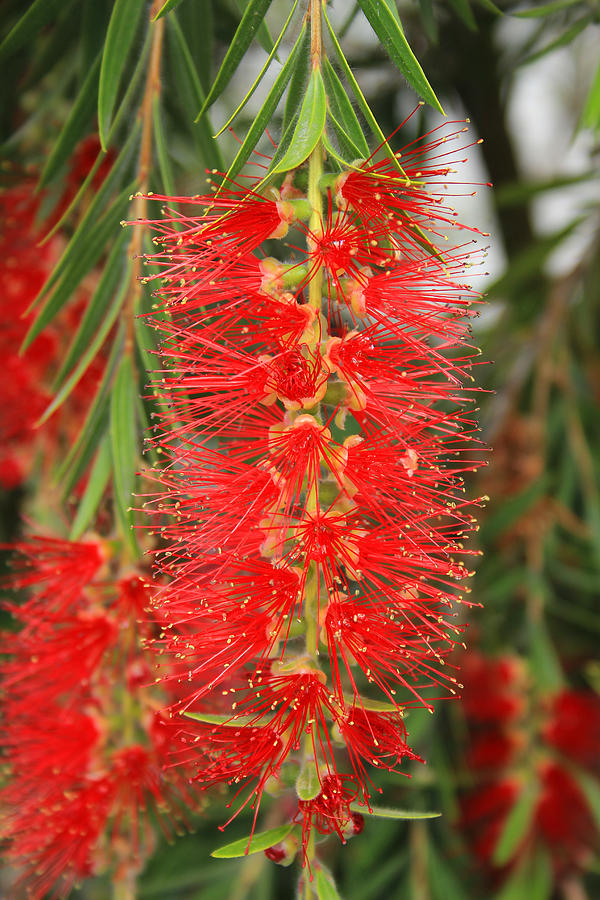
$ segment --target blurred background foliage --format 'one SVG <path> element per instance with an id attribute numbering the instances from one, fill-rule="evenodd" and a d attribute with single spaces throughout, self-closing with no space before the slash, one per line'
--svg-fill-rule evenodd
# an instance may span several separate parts
<path id="1" fill-rule="evenodd" d="M 373 821 L 345 848 L 332 839 L 321 851 L 347 900 L 411 897 L 419 900 L 592 898 L 600 894 L 598 839 L 600 831 L 600 666 L 596 657 L 600 631 L 599 351 L 600 317 L 600 67 L 600 3 L 594 0 L 513 3 L 487 0 L 401 0 L 397 6 L 407 40 L 448 116 L 470 119 L 476 140 L 464 181 L 482 183 L 477 199 L 455 198 L 463 219 L 490 233 L 489 276 L 475 280 L 489 301 L 475 328 L 475 341 L 484 348 L 479 376 L 482 437 L 495 449 L 468 489 L 491 496 L 477 537 L 482 554 L 472 586 L 470 648 L 463 658 L 464 703 L 446 704 L 434 717 L 417 710 L 406 720 L 412 744 L 429 765 L 413 764 L 412 779 L 390 779 L 385 801 L 411 809 L 442 809 L 444 816 L 432 822 Z M 38 530 L 53 529 L 78 538 L 93 521 L 116 514 L 133 558 L 142 551 L 131 533 L 130 493 L 136 489 L 143 437 L 153 411 L 145 374 L 152 366 L 153 336 L 136 315 L 152 307 L 135 254 L 150 247 L 140 229 L 120 231 L 118 222 L 146 215 L 137 191 L 190 194 L 203 190 L 206 168 L 222 171 L 251 151 L 266 122 L 276 144 L 297 121 L 305 83 L 301 50 L 285 70 L 301 30 L 302 1 L 277 48 L 273 46 L 294 6 L 291 1 L 187 0 L 150 5 L 142 0 L 37 0 L 24 12 L 23 0 L 3 0 L 0 54 L 2 153 L 1 184 L 7 195 L 24 185 L 35 208 L 20 219 L 43 244 L 31 264 L 43 267 L 35 310 L 16 337 L 9 324 L 16 306 L 2 298 L 5 361 L 21 341 L 53 333 L 59 349 L 43 374 L 42 400 L 34 405 L 24 379 L 11 381 L 2 415 L 2 539 L 14 539 L 26 514 Z M 232 862 L 209 859 L 227 810 L 217 795 L 191 834 L 159 847 L 140 882 L 139 897 L 241 900 L 291 896 L 296 874 L 259 856 Z M 391 62 L 357 2 L 333 0 L 327 11 L 364 97 L 351 92 L 350 112 L 336 93 L 336 85 L 352 86 L 331 42 L 330 113 L 357 119 L 373 147 L 369 106 L 384 135 L 392 134 L 416 103 L 415 91 Z M 442 121 L 438 112 L 424 106 L 392 143 L 395 149 Z M 212 136 L 226 122 L 267 59 L 271 64 L 254 94 L 219 141 Z M 226 56 L 244 16 L 253 41 L 245 55 Z M 107 897 L 107 885 L 98 879 L 75 893 L 89 899 Z M 333 122 L 332 140 L 342 159 L 352 159 L 352 142 L 345 146 Z M 3 261 L 8 268 L 14 234 L 3 224 Z M 248 830 L 242 816 L 227 829 L 230 841 Z M 59 451 L 48 449 L 48 428 L 60 433 Z M 150 15 L 165 8 L 160 37 Z M 250 23 L 248 9 L 269 12 Z"/>

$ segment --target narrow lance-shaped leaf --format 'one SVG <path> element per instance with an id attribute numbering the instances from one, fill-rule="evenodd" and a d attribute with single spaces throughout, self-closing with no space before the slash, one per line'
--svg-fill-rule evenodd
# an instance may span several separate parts
<path id="1" fill-rule="evenodd" d="M 196 121 L 202 116 L 206 109 L 210 107 L 226 87 L 244 55 L 266 14 L 272 0 L 250 0 L 246 8 L 218 73 L 198 115 Z"/>
<path id="2" fill-rule="evenodd" d="M 326 116 L 326 98 L 323 80 L 320 70 L 316 68 L 312 72 L 308 87 L 293 134 L 290 145 L 284 156 L 271 171 L 276 172 L 284 172 L 297 167 L 306 160 L 323 134 Z"/>
<path id="3" fill-rule="evenodd" d="M 83 495 L 77 509 L 76 515 L 71 528 L 69 536 L 70 540 L 75 541 L 79 540 L 87 527 L 93 521 L 109 481 L 112 468 L 112 462 L 111 445 L 108 435 L 105 435 L 101 442 Z"/>
<path id="4" fill-rule="evenodd" d="M 257 77 L 246 94 L 243 99 L 229 118 L 216 134 L 215 138 L 222 134 L 245 106 L 254 93 L 261 81 L 275 55 L 278 48 L 286 32 L 293 15 L 297 7 L 299 0 L 294 0 L 291 10 L 278 38 L 274 45 L 272 50 L 262 67 Z"/>
<path id="5" fill-rule="evenodd" d="M 507 817 L 498 838 L 494 849 L 493 858 L 494 863 L 499 866 L 507 864 L 513 857 L 528 831 L 532 822 L 538 798 L 538 786 L 534 783 L 529 783 L 524 787 Z"/>
<path id="6" fill-rule="evenodd" d="M 270 53 L 273 47 L 273 41 L 269 29 L 265 20 L 263 19 L 256 32 L 256 39 L 266 53 Z M 233 0 L 240 14 L 243 14 L 249 0 Z"/>
<path id="7" fill-rule="evenodd" d="M 316 873 L 315 878 L 315 888 L 318 900 L 342 900 L 337 890 L 332 875 L 324 870 L 323 868 L 319 868 Z"/>
<path id="8" fill-rule="evenodd" d="M 336 136 L 340 150 L 343 155 L 340 157 L 346 165 L 350 165 L 355 161 L 366 157 L 348 135 L 347 131 L 330 110 L 327 117 L 332 126 Z"/>
<path id="9" fill-rule="evenodd" d="M 153 106 L 152 110 L 153 120 L 153 129 L 156 151 L 164 193 L 171 196 L 175 195 L 175 180 L 163 127 L 161 105 L 159 96 L 153 97 Z"/>
<path id="10" fill-rule="evenodd" d="M 108 335 L 111 328 L 114 324 L 121 308 L 129 286 L 127 276 L 123 281 L 120 289 L 114 296 L 108 308 L 103 309 L 104 319 L 100 321 L 85 349 L 81 353 L 76 366 L 55 396 L 41 418 L 39 424 L 45 421 L 64 403 L 87 370 L 92 361 L 97 355 Z M 84 323 L 88 332 L 92 317 Z M 79 344 L 82 336 L 82 330 L 76 337 Z M 121 274 L 117 268 L 117 277 Z M 106 271 L 108 273 L 108 263 Z M 94 313 L 93 318 L 97 318 Z"/>
<path id="11" fill-rule="evenodd" d="M 129 266 L 125 254 L 125 248 L 130 238 L 126 231 L 122 229 L 104 265 L 102 275 L 94 292 L 88 303 L 76 333 L 71 342 L 66 356 L 63 360 L 52 386 L 54 391 L 58 390 L 73 367 L 79 362 L 82 355 L 89 346 L 106 316 L 110 314 L 111 302 L 124 271 Z"/>
<path id="12" fill-rule="evenodd" d="M 170 46 L 173 66 L 182 95 L 184 109 L 191 107 L 198 108 L 204 101 L 204 92 L 185 37 L 176 16 L 172 15 L 167 19 L 168 27 L 167 34 Z M 212 127 L 208 116 L 204 116 L 196 125 L 193 134 L 196 139 L 204 161 L 209 167 L 213 167 L 223 170 L 224 164 L 220 149 L 212 134 Z"/>
<path id="13" fill-rule="evenodd" d="M 553 0 L 553 2 L 538 4 L 528 9 L 513 12 L 512 15 L 525 18 L 542 18 L 572 6 L 579 3 L 579 0 Z"/>
<path id="14" fill-rule="evenodd" d="M 113 121 L 108 137 L 109 147 L 114 136 L 121 124 L 124 117 L 129 110 L 130 105 L 138 87 L 142 76 L 146 69 L 146 63 L 150 47 L 150 41 L 148 32 L 135 69 L 125 94 Z M 62 215 L 45 236 L 42 243 L 46 243 L 64 224 L 76 209 L 87 192 L 102 162 L 106 157 L 107 151 L 100 149 L 95 161 L 79 188 L 77 192 Z M 121 149 L 119 157 L 123 151 Z"/>
<path id="15" fill-rule="evenodd" d="M 378 0 L 358 0 L 360 6 L 372 27 L 394 63 L 417 93 L 421 97 L 434 108 L 443 114 L 443 110 L 420 65 L 409 45 L 400 24 L 392 14 L 388 6 Z"/>
<path id="16" fill-rule="evenodd" d="M 183 0 L 166 0 L 166 1 L 152 19 L 153 23 L 175 9 Z"/>
<path id="17" fill-rule="evenodd" d="M 39 34 L 40 30 L 54 19 L 58 10 L 64 6 L 65 0 L 35 0 L 11 30 L 0 45 L 0 61 L 6 59 L 19 50 Z"/>
<path id="18" fill-rule="evenodd" d="M 99 134 L 103 149 L 107 149 L 107 139 L 119 88 L 124 72 L 126 62 L 145 3 L 144 0 L 115 0 L 109 24 L 102 58 L 98 96 L 98 112 Z"/>
<path id="19" fill-rule="evenodd" d="M 427 812 L 404 810 L 393 808 L 371 806 L 370 808 L 353 801 L 350 805 L 351 810 L 366 816 L 372 816 L 378 818 L 383 818 L 407 820 L 415 820 L 437 818 L 441 816 L 441 812 Z"/>
<path id="20" fill-rule="evenodd" d="M 521 61 L 521 65 L 526 65 L 534 62 L 557 49 L 570 43 L 592 22 L 594 17 L 591 15 L 586 15 L 573 24 L 573 25 L 555 39 L 550 42 L 538 51 L 531 54 Z"/>
<path id="21" fill-rule="evenodd" d="M 452 6 L 457 14 L 470 30 L 477 31 L 477 24 L 472 11 L 470 7 L 469 0 L 449 0 L 450 5 Z"/>
<path id="22" fill-rule="evenodd" d="M 236 858 L 254 854 L 266 850 L 285 839 L 294 828 L 294 823 L 289 823 L 263 832 L 255 833 L 251 838 L 250 836 L 240 839 L 215 850 L 210 855 L 215 858 Z"/>
<path id="23" fill-rule="evenodd" d="M 298 39 L 302 38 L 298 56 L 293 67 L 286 99 L 281 129 L 282 134 L 285 133 L 290 123 L 295 119 L 305 96 L 310 74 L 312 59 L 310 49 L 311 37 L 309 28 L 305 26 Z"/>
<path id="24" fill-rule="evenodd" d="M 68 269 L 73 266 L 89 244 L 89 235 L 97 226 L 99 217 L 115 191 L 120 189 L 124 177 L 128 174 L 128 170 L 141 133 L 141 123 L 137 121 L 119 155 L 108 172 L 101 185 L 95 193 L 75 231 L 48 279 L 31 305 L 30 309 L 35 307 L 44 296 L 48 294 Z M 131 185 L 130 194 L 135 188 L 135 180 Z"/>
<path id="25" fill-rule="evenodd" d="M 133 520 L 131 509 L 138 456 L 138 434 L 136 412 L 136 404 L 137 388 L 135 382 L 131 356 L 126 353 L 122 356 L 111 395 L 110 410 L 110 432 L 114 478 L 114 502 L 118 518 L 121 522 L 125 538 L 135 550 L 136 545 L 135 537 L 132 530 Z"/>
<path id="26" fill-rule="evenodd" d="M 296 782 L 296 792 L 299 799 L 303 801 L 307 801 L 311 800 L 319 794 L 321 790 L 321 784 L 316 763 L 313 758 L 309 758 L 304 761 Z"/>
<path id="27" fill-rule="evenodd" d="M 102 437 L 106 432 L 108 424 L 108 403 L 116 370 L 122 355 L 125 333 L 124 323 L 121 321 L 117 336 L 114 342 L 100 383 L 77 437 L 72 444 L 65 458 L 57 470 L 57 480 L 62 483 L 63 498 L 67 499 L 92 459 Z"/>
<path id="28" fill-rule="evenodd" d="M 291 77 L 294 69 L 302 51 L 302 46 L 306 33 L 305 27 L 298 38 L 289 58 L 277 77 L 264 103 L 252 124 L 226 175 L 225 181 L 234 179 L 241 170 L 268 124 Z"/>
<path id="29" fill-rule="evenodd" d="M 330 113 L 345 131 L 349 139 L 358 150 L 357 158 L 367 158 L 370 154 L 369 147 L 357 117 L 340 80 L 328 59 L 325 59 L 323 69 L 323 78 L 326 90 Z"/>
<path id="30" fill-rule="evenodd" d="M 100 61 L 100 56 L 98 56 L 92 66 L 71 109 L 68 117 L 40 176 L 39 188 L 43 188 L 49 183 L 72 154 L 75 147 L 85 133 L 95 111 Z"/>
<path id="31" fill-rule="evenodd" d="M 23 343 L 23 349 L 27 348 L 46 326 L 63 308 L 71 297 L 85 275 L 100 259 L 110 238 L 114 233 L 115 227 L 126 212 L 131 193 L 135 186 L 135 182 L 127 186 L 122 194 L 100 219 L 94 228 L 89 230 L 85 244 L 80 254 L 67 269 L 53 293 L 48 298 L 31 327 Z"/>
<path id="32" fill-rule="evenodd" d="M 359 107 L 366 121 L 373 133 L 378 139 L 382 147 L 386 154 L 393 162 L 398 171 L 402 173 L 402 169 L 399 164 L 380 127 L 362 92 L 344 55 L 334 30 L 325 12 L 324 14 L 327 28 L 342 70 L 353 92 Z"/>

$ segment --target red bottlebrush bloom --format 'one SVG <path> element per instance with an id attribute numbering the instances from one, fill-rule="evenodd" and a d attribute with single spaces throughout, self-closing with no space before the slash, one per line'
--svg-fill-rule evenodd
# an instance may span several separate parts
<path id="1" fill-rule="evenodd" d="M 549 713 L 549 719 L 542 733 L 546 742 L 561 752 L 564 756 L 589 769 L 598 770 L 600 766 L 600 699 L 596 694 L 573 690 L 565 690 L 558 694 L 552 701 Z"/>
<path id="2" fill-rule="evenodd" d="M 447 131 L 448 122 L 409 144 L 396 154 L 397 165 L 387 158 L 379 160 L 370 159 L 340 176 L 336 185 L 336 202 L 342 210 L 349 205 L 364 221 L 386 227 L 389 232 L 397 233 L 402 251 L 421 255 L 423 243 L 437 237 L 447 239 L 449 229 L 457 226 L 457 213 L 444 201 L 449 195 L 448 178 L 454 166 L 462 162 L 459 158 L 472 144 L 451 147 L 452 141 L 461 141 L 468 129 L 463 126 L 452 133 Z"/>
<path id="3" fill-rule="evenodd" d="M 506 818 L 524 787 L 517 777 L 505 776 L 499 780 L 483 784 L 477 789 L 462 798 L 462 823 L 469 836 L 470 846 L 474 853 L 484 864 L 489 866 Z"/>
<path id="4" fill-rule="evenodd" d="M 25 604 L 8 606 L 11 612 L 25 624 L 35 628 L 36 621 L 43 621 L 47 614 L 59 616 L 74 612 L 81 604 L 83 588 L 93 580 L 105 561 L 105 556 L 101 542 L 73 542 L 42 536 L 35 535 L 6 548 L 15 551 L 12 563 L 12 572 L 4 581 L 4 586 L 16 590 L 28 589 L 35 592 Z"/>
<path id="5" fill-rule="evenodd" d="M 13 829 L 10 856 L 25 868 L 26 874 L 23 879 L 33 900 L 41 900 L 54 888 L 53 896 L 67 896 L 76 882 L 95 873 L 96 869 L 95 853 L 108 819 L 112 797 L 111 785 L 104 777 L 90 782 L 81 790 L 59 798 L 48 808 L 27 816 L 20 824 L 20 830 Z"/>
<path id="6" fill-rule="evenodd" d="M 181 724 L 180 757 L 189 763 L 196 749 L 199 784 L 247 784 L 246 800 L 256 809 L 267 781 L 311 760 L 321 785 L 317 797 L 301 800 L 304 844 L 313 825 L 327 834 L 357 828 L 348 803 L 370 795 L 368 768 L 395 771 L 403 758 L 414 759 L 399 713 L 406 704 L 431 707 L 437 693 L 455 693 L 456 678 L 446 661 L 465 626 L 454 621 L 453 601 L 463 602 L 458 583 L 468 574 L 463 539 L 475 523 L 462 492 L 462 475 L 479 464 L 464 455 L 476 443 L 464 383 L 472 381 L 473 351 L 469 333 L 470 304 L 478 298 L 461 281 L 471 254 L 464 244 L 440 256 L 427 241 L 456 217 L 439 200 L 453 158 L 424 160 L 444 144 L 441 134 L 406 152 L 406 177 L 373 160 L 338 177 L 335 195 L 324 189 L 324 214 L 303 225 L 310 208 L 290 172 L 280 193 L 226 189 L 211 197 L 159 199 L 170 206 L 163 220 L 152 222 L 161 250 L 147 260 L 159 268 L 162 286 L 156 293 L 169 312 L 168 322 L 149 319 L 163 337 L 157 383 L 161 404 L 152 439 L 167 465 L 151 473 L 158 489 L 145 505 L 165 542 L 156 562 L 168 582 L 155 599 L 163 623 L 164 681 L 174 689 L 178 709 L 224 717 L 216 723 Z M 348 750 L 352 774 L 345 771 L 329 738 L 331 728 Z M 370 712 L 368 700 L 392 702 L 396 713 Z M 281 242 L 293 219 L 295 244 Z"/>
<path id="7" fill-rule="evenodd" d="M 142 576 L 132 572 L 116 578 L 117 559 L 111 559 L 111 546 L 96 540 L 78 543 L 39 537 L 14 545 L 18 552 L 13 574 L 5 579 L 4 587 L 27 590 L 31 596 L 22 604 L 12 603 L 10 607 L 22 630 L 4 634 L 1 665 L 4 727 L 1 742 L 8 777 L 0 793 L 4 813 L 3 832 L 9 858 L 23 869 L 22 882 L 36 900 L 55 890 L 54 896 L 68 892 L 76 880 L 109 868 L 115 880 L 138 868 L 153 846 L 153 827 L 147 814 L 151 809 L 169 835 L 185 817 L 184 809 L 196 804 L 185 767 L 166 769 L 168 752 L 156 725 L 156 707 L 165 700 L 164 690 L 149 687 L 154 679 L 147 643 L 154 626 L 141 620 L 154 592 Z"/>
<path id="8" fill-rule="evenodd" d="M 350 808 L 350 804 L 356 800 L 359 792 L 357 785 L 351 776 L 343 775 L 327 775 L 323 780 L 321 790 L 314 799 L 306 801 L 299 800 L 299 814 L 302 818 L 302 832 L 303 846 L 306 848 L 312 827 L 316 828 L 317 832 L 324 835 L 337 833 L 344 844 L 349 837 L 363 830 L 358 823 L 358 831 L 355 815 Z"/>
<path id="9" fill-rule="evenodd" d="M 463 708 L 468 719 L 475 723 L 495 725 L 499 726 L 513 722 L 521 716 L 525 709 L 525 701 L 524 692 L 526 684 L 526 673 L 522 662 L 516 657 L 509 656 L 490 659 L 472 650 L 463 661 L 463 671 L 464 689 L 462 694 Z"/>
<path id="10" fill-rule="evenodd" d="M 543 766 L 541 773 L 541 792 L 537 805 L 535 816 L 535 824 L 545 844 L 550 848 L 555 869 L 562 873 L 567 870 L 582 868 L 594 848 L 598 846 L 599 835 L 585 796 L 573 778 L 559 765 L 550 763 Z"/>

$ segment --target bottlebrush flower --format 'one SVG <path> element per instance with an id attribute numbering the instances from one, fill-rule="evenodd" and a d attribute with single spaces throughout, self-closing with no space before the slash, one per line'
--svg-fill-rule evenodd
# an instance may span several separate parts
<path id="1" fill-rule="evenodd" d="M 470 344 L 469 321 L 477 296 L 463 283 L 472 248 L 463 244 L 440 255 L 430 240 L 450 222 L 458 235 L 454 213 L 440 200 L 455 153 L 443 158 L 441 132 L 420 149 L 407 148 L 405 175 L 372 159 L 340 175 L 333 190 L 322 187 L 324 211 L 312 210 L 290 172 L 281 190 L 227 186 L 212 196 L 159 198 L 168 208 L 163 219 L 151 222 L 158 251 L 146 260 L 159 269 L 158 302 L 169 314 L 150 322 L 163 335 L 156 381 L 161 406 L 152 438 L 166 465 L 149 473 L 156 486 L 144 506 L 164 541 L 156 563 L 169 581 L 155 600 L 165 625 L 160 642 L 167 681 L 179 680 L 179 708 L 207 720 L 191 724 L 180 718 L 185 760 L 197 752 L 198 783 L 248 784 L 239 801 L 255 808 L 270 778 L 289 784 L 289 772 L 315 771 L 316 785 L 297 788 L 305 851 L 311 828 L 344 836 L 354 821 L 348 804 L 358 798 L 369 806 L 372 769 L 398 770 L 403 759 L 413 759 L 400 713 L 407 704 L 431 707 L 436 696 L 455 693 L 457 680 L 446 660 L 465 627 L 455 620 L 455 602 L 465 600 L 458 583 L 468 574 L 463 539 L 473 526 L 472 506 L 462 495 L 462 474 L 478 465 L 469 456 L 476 426 L 469 413 L 474 350 Z M 333 746 L 336 740 L 347 747 L 347 759 Z M 269 257 L 260 247 L 268 237 Z"/>
<path id="2" fill-rule="evenodd" d="M 148 643 L 153 627 L 144 614 L 150 604 L 150 585 L 140 572 L 124 572 L 118 577 L 119 564 L 112 543 L 96 538 L 76 543 L 37 535 L 14 546 L 17 553 L 13 574 L 4 579 L 4 588 L 30 592 L 27 599 L 7 605 L 21 630 L 2 633 L 3 732 L 1 742 L 7 779 L 0 793 L 3 837 L 7 840 L 7 855 L 22 872 L 21 880 L 33 898 L 66 894 L 77 880 L 100 871 L 110 871 L 115 882 L 136 872 L 154 845 L 153 828 L 147 815 L 150 809 L 169 835 L 186 821 L 196 802 L 184 768 L 167 767 L 167 758 L 177 743 L 157 721 L 157 708 L 171 698 L 155 685 Z"/>
<path id="3" fill-rule="evenodd" d="M 596 695 L 571 689 L 539 698 L 529 691 L 531 681 L 523 660 L 508 656 L 489 658 L 473 651 L 464 662 L 463 673 L 465 686 L 463 706 L 471 733 L 466 755 L 467 767 L 475 783 L 461 798 L 462 824 L 473 843 L 476 854 L 493 880 L 518 864 L 520 860 L 541 845 L 549 852 L 557 878 L 584 868 L 599 837 L 586 795 L 577 777 L 580 768 L 597 774 L 599 706 Z M 535 790 L 529 820 L 525 825 L 521 840 L 509 857 L 499 865 L 495 855 L 503 830 L 516 803 L 525 790 Z M 527 766 L 529 771 L 525 782 L 523 771 Z"/>

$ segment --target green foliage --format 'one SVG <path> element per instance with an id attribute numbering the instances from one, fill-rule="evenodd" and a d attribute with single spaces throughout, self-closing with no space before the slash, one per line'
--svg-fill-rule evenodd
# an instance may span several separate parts
<path id="1" fill-rule="evenodd" d="M 294 827 L 293 824 L 287 824 L 274 828 L 253 834 L 230 843 L 219 848 L 213 851 L 210 855 L 216 858 L 233 858 L 251 855 L 261 852 L 279 843 L 287 837 L 292 831 Z"/>

